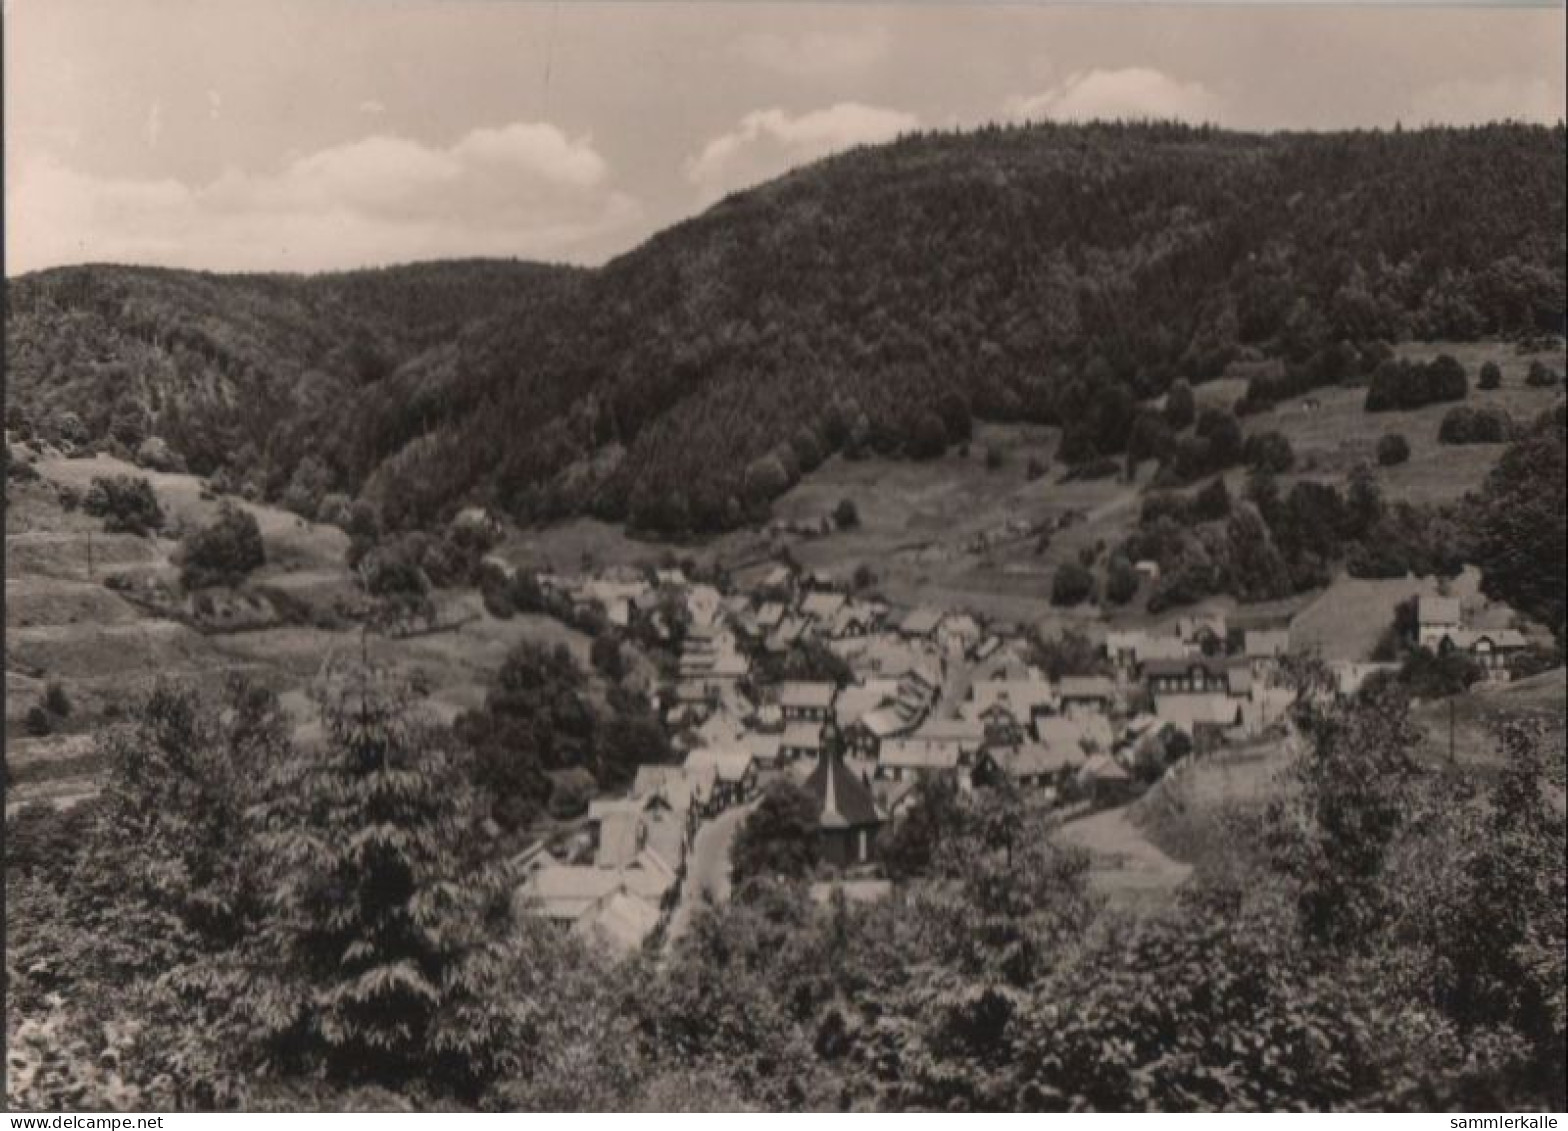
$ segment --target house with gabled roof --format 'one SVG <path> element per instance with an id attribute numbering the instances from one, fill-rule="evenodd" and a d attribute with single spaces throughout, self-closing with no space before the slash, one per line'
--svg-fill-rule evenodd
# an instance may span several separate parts
<path id="1" fill-rule="evenodd" d="M 1057 695 L 1062 711 L 1070 713 L 1084 710 L 1100 712 L 1108 711 L 1117 698 L 1116 684 L 1105 676 L 1068 676 L 1061 677 L 1057 684 Z"/>
<path id="2" fill-rule="evenodd" d="M 1463 624 L 1462 606 L 1459 597 L 1423 595 L 1417 599 L 1417 618 L 1418 624 L 1417 643 L 1425 647 L 1436 650 L 1442 639 L 1450 633 L 1459 630 Z"/>
<path id="3" fill-rule="evenodd" d="M 1223 661 L 1207 657 L 1194 656 L 1182 660 L 1154 661 L 1143 665 L 1143 677 L 1149 691 L 1156 697 L 1190 694 L 1228 693 L 1230 685 L 1230 665 Z"/>
<path id="4" fill-rule="evenodd" d="M 961 765 L 961 754 L 957 743 L 917 740 L 909 736 L 885 740 L 878 756 L 877 777 L 897 782 L 912 781 L 932 773 L 957 772 Z"/>
<path id="5" fill-rule="evenodd" d="M 947 615 L 944 610 L 930 606 L 919 606 L 910 610 L 899 623 L 898 630 L 904 637 L 927 639 L 933 637 Z"/>
<path id="6" fill-rule="evenodd" d="M 957 744 L 961 759 L 966 762 L 978 751 L 985 741 L 985 727 L 977 720 L 962 718 L 950 718 L 944 719 L 928 718 L 909 735 L 911 739 L 930 742 L 949 742 Z"/>
<path id="7" fill-rule="evenodd" d="M 1437 646 L 1439 654 L 1461 652 L 1470 658 L 1490 680 L 1507 680 L 1509 676 L 1508 662 L 1528 647 L 1528 640 L 1516 629 L 1461 629 L 1451 630 L 1444 634 Z"/>
<path id="8" fill-rule="evenodd" d="M 1156 714 L 1162 723 L 1176 727 L 1196 740 L 1208 735 L 1218 739 L 1224 737 L 1226 733 L 1244 725 L 1246 720 L 1246 704 L 1223 692 L 1208 692 L 1191 694 L 1169 695 L 1156 700 Z"/>
<path id="9" fill-rule="evenodd" d="M 794 760 L 806 757 L 814 757 L 826 748 L 826 725 L 820 721 L 800 720 L 787 724 L 779 742 L 780 757 L 784 760 Z"/>
<path id="10" fill-rule="evenodd" d="M 881 745 L 877 762 L 877 777 L 899 782 L 935 773 L 956 772 L 965 761 L 961 742 L 956 739 L 936 738 L 919 738 L 911 735 L 885 740 Z"/>
<path id="11" fill-rule="evenodd" d="M 1178 637 L 1185 643 L 1196 647 L 1206 654 L 1224 653 L 1228 636 L 1227 618 L 1222 611 L 1211 610 L 1185 615 L 1178 618 L 1176 624 Z"/>
<path id="12" fill-rule="evenodd" d="M 831 681 L 787 681 L 780 685 L 777 700 L 787 723 L 804 720 L 823 723 L 832 717 L 837 688 Z"/>
<path id="13" fill-rule="evenodd" d="M 743 802 L 755 792 L 758 770 L 757 758 L 750 747 L 740 744 L 731 747 L 695 749 L 688 754 L 685 765 L 689 771 L 711 771 L 715 779 L 715 799 L 722 807 Z"/>
<path id="14" fill-rule="evenodd" d="M 550 864 L 535 872 L 514 891 L 513 911 L 536 914 L 547 919 L 569 925 L 577 921 L 599 901 L 623 887 L 621 879 L 615 872 L 591 866 Z"/>
<path id="15" fill-rule="evenodd" d="M 830 639 L 839 640 L 864 637 L 871 630 L 872 622 L 868 609 L 854 602 L 849 602 L 839 609 L 825 624 L 825 633 Z"/>
<path id="16" fill-rule="evenodd" d="M 841 731 L 846 730 L 861 720 L 868 713 L 897 699 L 899 685 L 897 681 L 888 679 L 871 679 L 859 684 L 852 684 L 840 690 L 834 702 L 835 722 Z"/>
<path id="17" fill-rule="evenodd" d="M 1035 720 L 1039 716 L 1055 713 L 1058 703 L 1050 682 L 1043 677 L 1026 679 L 988 679 L 975 681 L 970 687 L 970 700 L 964 706 L 965 715 L 983 723 L 992 739 L 1004 745 L 1014 745 L 1033 732 Z"/>
<path id="18" fill-rule="evenodd" d="M 1079 759 L 1091 753 L 1109 751 L 1114 747 L 1114 733 L 1108 716 L 1093 712 L 1081 712 L 1069 715 L 1043 717 L 1037 720 L 1036 729 L 1039 743 L 1051 751 L 1064 752 Z"/>
<path id="19" fill-rule="evenodd" d="M 910 732 L 919 721 L 919 716 L 909 716 L 895 704 L 885 704 L 863 714 L 856 722 L 842 731 L 846 747 L 853 752 L 864 757 L 877 758 L 882 744 L 887 739 Z"/>
<path id="20" fill-rule="evenodd" d="M 1036 789 L 1054 787 L 1088 760 L 1089 755 L 1066 747 L 1056 748 L 1040 743 L 1027 743 L 1017 746 L 987 747 L 977 758 L 972 776 L 976 785 L 991 785 L 999 778 L 1005 778 L 1021 788 Z"/>
<path id="21" fill-rule="evenodd" d="M 825 625 L 843 608 L 847 600 L 846 594 L 827 590 L 816 590 L 806 594 L 802 599 L 799 606 L 800 614 L 805 618 Z"/>

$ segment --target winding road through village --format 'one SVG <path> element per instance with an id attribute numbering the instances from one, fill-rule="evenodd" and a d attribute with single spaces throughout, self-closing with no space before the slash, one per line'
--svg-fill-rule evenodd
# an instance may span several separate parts
<path id="1" fill-rule="evenodd" d="M 694 914 L 704 899 L 710 897 L 717 903 L 728 899 L 731 887 L 729 872 L 730 848 L 738 829 L 754 806 L 754 802 L 729 809 L 702 825 L 694 838 L 678 904 L 670 920 L 667 942 L 672 945 L 688 928 Z"/>

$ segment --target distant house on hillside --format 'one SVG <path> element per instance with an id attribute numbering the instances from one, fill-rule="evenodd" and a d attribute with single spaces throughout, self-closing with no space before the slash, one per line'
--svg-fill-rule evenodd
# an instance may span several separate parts
<path id="1" fill-rule="evenodd" d="M 1510 660 L 1529 646 L 1522 633 L 1513 629 L 1487 630 L 1471 630 L 1459 629 L 1445 633 L 1437 647 L 1440 653 L 1462 652 L 1481 668 L 1488 679 L 1505 680 L 1509 678 L 1508 665 Z"/>
<path id="2" fill-rule="evenodd" d="M 1445 636 L 1460 629 L 1463 623 L 1461 603 L 1458 597 L 1432 596 L 1422 596 L 1418 598 L 1417 609 L 1418 631 L 1417 644 L 1435 650 Z"/>

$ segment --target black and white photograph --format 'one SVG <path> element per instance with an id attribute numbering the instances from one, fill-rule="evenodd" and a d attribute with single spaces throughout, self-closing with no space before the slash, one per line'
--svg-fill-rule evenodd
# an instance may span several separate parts
<path id="1" fill-rule="evenodd" d="M 680 1113 L 1437 1113 L 1429 1127 L 1555 1127 L 1568 1104 L 1568 677 L 1565 673 L 1568 12 L 1562 3 L 754 2 L 703 0 L 4 0 L 4 1105 L 8 1127 L 195 1128 L 223 1113 L 301 1114 Z"/>

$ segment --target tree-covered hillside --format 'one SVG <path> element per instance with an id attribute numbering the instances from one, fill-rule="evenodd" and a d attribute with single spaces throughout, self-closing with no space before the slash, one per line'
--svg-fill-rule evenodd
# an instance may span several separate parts
<path id="1" fill-rule="evenodd" d="M 334 486 L 368 490 L 394 525 L 422 525 L 472 498 L 495 502 L 523 520 L 589 511 L 667 533 L 724 528 L 745 520 L 831 451 L 870 449 L 919 457 L 965 437 L 972 416 L 1064 423 L 1073 460 L 1124 450 L 1139 399 L 1267 357 L 1321 378 L 1374 363 L 1373 342 L 1562 332 L 1564 305 L 1564 129 L 1508 125 L 1406 132 L 1260 136 L 1174 126 L 1035 126 L 916 136 L 827 160 L 730 199 L 596 271 L 533 278 L 506 295 L 458 287 L 474 303 L 466 331 L 426 310 L 360 275 L 316 282 L 351 328 L 310 356 L 347 409 L 325 453 Z M 289 391 L 309 427 L 285 404 L 260 452 L 236 444 L 202 455 L 279 493 L 322 423 L 311 380 Z M 406 346 L 425 333 L 434 343 L 379 380 L 382 366 L 355 367 L 364 326 L 371 339 Z M 51 359 L 58 336 L 12 297 L 10 322 L 33 321 L 22 338 Z M 301 352 L 299 325 L 255 329 L 257 345 Z M 194 462 L 203 438 L 164 424 L 151 422 Z M 63 405 L 23 393 L 28 410 Z"/>
<path id="2" fill-rule="evenodd" d="M 353 414 L 368 389 L 385 381 L 410 359 L 454 338 L 476 320 L 572 283 L 579 273 L 570 268 L 498 260 L 441 262 L 316 276 L 226 275 L 139 267 L 96 265 L 45 271 L 7 281 L 6 354 L 8 427 L 23 425 L 54 441 L 121 444 L 133 454 L 147 437 L 159 437 L 195 471 L 228 471 L 238 486 L 250 478 L 259 494 L 277 497 L 305 455 L 315 450 L 336 464 L 358 433 Z M 339 468 L 344 485 L 353 485 L 347 464 Z"/>

